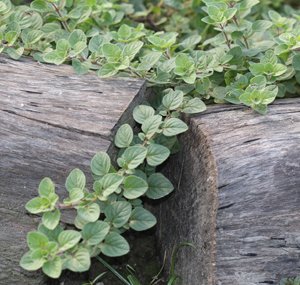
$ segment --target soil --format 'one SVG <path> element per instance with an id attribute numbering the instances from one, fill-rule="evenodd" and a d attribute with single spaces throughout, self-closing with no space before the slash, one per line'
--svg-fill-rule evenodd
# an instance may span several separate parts
<path id="1" fill-rule="evenodd" d="M 150 231 L 138 233 L 131 233 L 125 236 L 131 246 L 131 250 L 129 254 L 123 257 L 117 258 L 107 258 L 100 256 L 104 259 L 120 273 L 125 277 L 127 276 L 126 265 L 129 265 L 135 269 L 136 275 L 139 279 L 142 285 L 149 285 L 153 277 L 158 273 L 161 267 L 161 263 L 158 257 L 158 253 L 156 249 L 155 234 L 155 230 L 150 230 Z M 94 258 L 90 271 L 86 273 L 81 274 L 70 272 L 65 272 L 59 280 L 49 280 L 46 285 L 82 285 L 91 281 L 103 272 L 107 272 L 103 278 L 97 281 L 94 285 L 120 285 L 124 284 L 120 281 L 98 261 Z"/>

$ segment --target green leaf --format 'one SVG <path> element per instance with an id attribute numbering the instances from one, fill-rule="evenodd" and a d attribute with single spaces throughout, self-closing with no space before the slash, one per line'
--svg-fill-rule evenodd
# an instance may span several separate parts
<path id="1" fill-rule="evenodd" d="M 178 90 L 172 90 L 172 89 L 165 95 L 164 96 L 162 100 L 162 103 L 167 110 L 175 110 L 182 104 L 184 95 L 182 91 Z"/>
<path id="2" fill-rule="evenodd" d="M 121 25 L 117 33 L 119 38 L 124 39 L 122 40 L 126 40 L 129 39 L 132 33 L 132 28 L 125 24 L 124 24 L 122 25 Z"/>
<path id="3" fill-rule="evenodd" d="M 294 54 L 293 61 L 293 66 L 296 71 L 300 71 L 300 55 L 299 53 L 295 55 Z"/>
<path id="4" fill-rule="evenodd" d="M 123 196 L 128 199 L 135 199 L 145 194 L 148 189 L 148 183 L 143 179 L 139 177 L 134 175 L 129 175 L 131 176 L 127 176 L 124 180 L 124 189 Z"/>
<path id="5" fill-rule="evenodd" d="M 42 257 L 36 257 L 34 256 L 34 252 L 29 251 L 23 255 L 20 261 L 20 266 L 24 269 L 28 271 L 35 271 L 41 268 L 43 265 L 45 261 L 46 260 Z"/>
<path id="6" fill-rule="evenodd" d="M 48 211 L 51 209 L 51 205 L 50 201 L 46 198 L 42 197 L 37 197 L 30 200 L 30 201 L 26 203 L 25 207 L 27 211 L 33 214 L 35 214 Z"/>
<path id="7" fill-rule="evenodd" d="M 38 191 L 40 196 L 43 197 L 47 198 L 49 195 L 55 193 L 55 186 L 51 179 L 47 177 L 43 179 L 42 179 L 39 185 Z"/>
<path id="8" fill-rule="evenodd" d="M 199 35 L 192 35 L 188 37 L 183 40 L 180 44 L 184 49 L 194 49 L 197 44 L 201 41 L 201 36 Z"/>
<path id="9" fill-rule="evenodd" d="M 112 223 L 113 227 L 119 228 L 126 224 L 129 218 L 131 213 L 132 207 L 130 203 L 125 201 L 119 201 L 112 204 L 111 204 L 106 207 L 104 212 L 106 217 L 106 221 Z"/>
<path id="10" fill-rule="evenodd" d="M 81 62 L 81 61 L 76 58 L 73 58 L 72 61 L 72 66 L 77 74 L 82 75 L 88 73 L 91 67 L 91 66 L 90 62 L 86 61 Z"/>
<path id="11" fill-rule="evenodd" d="M 143 231 L 152 228 L 157 222 L 156 218 L 155 217 L 152 213 L 145 209 L 141 207 L 136 207 L 132 212 L 130 218 L 129 226 L 136 231 Z"/>
<path id="12" fill-rule="evenodd" d="M 97 73 L 97 75 L 103 78 L 110 77 L 111 77 L 118 73 L 118 69 L 116 65 L 112 63 L 109 63 L 105 64 L 101 67 Z"/>
<path id="13" fill-rule="evenodd" d="M 128 169 L 134 169 L 140 165 L 144 160 L 146 158 L 147 150 L 145 147 L 137 145 L 133 146 L 131 146 L 127 148 L 124 152 L 121 157 L 123 160 L 124 166 L 120 166 L 123 167 L 124 167 Z"/>
<path id="14" fill-rule="evenodd" d="M 22 56 L 24 51 L 24 47 L 20 47 L 16 49 L 14 48 L 10 47 L 6 49 L 6 53 L 13 59 L 17 60 Z"/>
<path id="15" fill-rule="evenodd" d="M 6 33 L 4 39 L 7 43 L 9 45 L 13 45 L 18 38 L 19 34 L 19 32 L 15 31 L 10 31 Z"/>
<path id="16" fill-rule="evenodd" d="M 72 32 L 69 36 L 68 41 L 71 47 L 73 47 L 79 42 L 87 43 L 86 42 L 87 38 L 85 34 L 82 30 L 77 29 L 73 31 Z"/>
<path id="17" fill-rule="evenodd" d="M 75 188 L 80 188 L 78 189 L 84 190 L 86 183 L 86 179 L 84 173 L 79 169 L 75 169 L 71 171 L 71 172 L 67 177 L 65 185 L 68 191 L 70 191 Z"/>
<path id="18" fill-rule="evenodd" d="M 194 99 L 189 100 L 183 104 L 182 108 L 182 112 L 189 114 L 193 114 L 202 112 L 206 110 L 206 106 L 204 102 L 201 99 L 197 98 L 192 98 Z"/>
<path id="19" fill-rule="evenodd" d="M 100 184 L 101 182 L 102 190 L 102 195 L 107 196 L 111 195 L 111 194 L 117 190 L 123 181 L 123 177 L 120 175 L 116 173 L 109 173 L 99 180 Z"/>
<path id="20" fill-rule="evenodd" d="M 99 153 L 95 154 L 91 161 L 91 169 L 93 173 L 94 174 L 98 176 L 102 176 L 106 175 L 109 171 L 111 166 L 111 162 L 110 158 L 108 154 L 104 152 L 97 152 Z"/>
<path id="21" fill-rule="evenodd" d="M 103 54 L 109 63 L 117 63 L 120 61 L 122 54 L 122 49 L 115 44 L 107 43 L 102 46 L 102 50 Z"/>
<path id="22" fill-rule="evenodd" d="M 76 252 L 66 256 L 65 265 L 66 268 L 74 272 L 82 272 L 87 271 L 90 267 L 91 263 L 90 259 L 90 255 L 88 249 L 84 248 L 79 248 Z"/>
<path id="23" fill-rule="evenodd" d="M 163 127 L 163 134 L 166 136 L 172 136 L 177 135 L 184 132 L 188 130 L 188 126 L 181 120 L 176 118 L 170 118 L 165 121 Z"/>
<path id="24" fill-rule="evenodd" d="M 174 73 L 178 75 L 184 75 L 189 72 L 193 71 L 194 67 L 194 61 L 191 57 L 186 54 L 182 53 L 181 53 L 176 56 L 175 64 L 175 68 Z"/>
<path id="25" fill-rule="evenodd" d="M 61 232 L 58 237 L 58 241 L 60 249 L 60 251 L 65 251 L 73 247 L 78 244 L 81 238 L 81 234 L 78 232 L 74 230 L 65 230 Z"/>
<path id="26" fill-rule="evenodd" d="M 47 237 L 47 236 L 40 232 L 36 231 L 32 231 L 27 234 L 27 242 L 30 249 L 33 250 L 44 248 L 48 243 L 49 241 Z"/>
<path id="27" fill-rule="evenodd" d="M 128 242 L 119 234 L 115 232 L 110 232 L 106 237 L 104 243 L 100 245 L 101 250 L 104 255 L 111 257 L 116 257 L 124 255 L 128 253 L 130 248 Z"/>
<path id="28" fill-rule="evenodd" d="M 230 9 L 226 9 L 224 13 L 224 17 L 227 21 L 233 18 L 237 11 L 237 9 L 235 8 L 228 8 Z"/>
<path id="29" fill-rule="evenodd" d="M 62 261 L 60 257 L 58 256 L 55 257 L 55 258 L 44 263 L 44 264 L 42 268 L 43 272 L 48 276 L 52 278 L 57 278 L 61 275 L 62 269 Z"/>
<path id="30" fill-rule="evenodd" d="M 103 241 L 110 229 L 110 227 L 108 223 L 101 221 L 97 221 L 93 223 L 89 223 L 85 225 L 84 226 L 82 230 L 82 236 L 88 245 L 96 245 Z"/>
<path id="31" fill-rule="evenodd" d="M 89 222 L 83 219 L 78 215 L 75 217 L 74 223 L 75 227 L 79 229 L 83 229 L 84 225 L 88 224 Z"/>
<path id="32" fill-rule="evenodd" d="M 166 147 L 158 144 L 151 144 L 148 146 L 148 150 L 146 158 L 147 159 L 147 163 L 151 166 L 157 166 L 161 164 L 168 158 L 170 154 L 170 150 Z"/>
<path id="33" fill-rule="evenodd" d="M 94 222 L 99 219 L 100 213 L 100 208 L 98 204 L 97 203 L 93 203 L 82 207 L 79 207 L 77 210 L 78 215 L 83 219 L 88 222 Z"/>
<path id="34" fill-rule="evenodd" d="M 252 27 L 252 31 L 255 32 L 263 32 L 269 29 L 273 24 L 272 22 L 265 20 L 255 20 L 257 21 L 253 22 Z"/>
<path id="35" fill-rule="evenodd" d="M 149 190 L 146 192 L 146 196 L 151 199 L 159 199 L 166 196 L 171 193 L 174 189 L 174 188 L 172 184 L 163 174 L 159 173 L 153 173 L 148 179 Z"/>
<path id="36" fill-rule="evenodd" d="M 42 218 L 42 222 L 44 225 L 46 227 L 51 230 L 55 229 L 59 223 L 61 214 L 59 210 L 57 209 L 55 209 L 55 210 L 51 212 L 47 212 L 43 214 Z"/>
<path id="37" fill-rule="evenodd" d="M 143 124 L 144 121 L 148 118 L 154 116 L 155 112 L 155 111 L 152 107 L 145 105 L 140 105 L 136 107 L 135 107 L 133 111 L 133 115 L 134 119 L 137 123 Z"/>
<path id="38" fill-rule="evenodd" d="M 177 33 L 171 32 L 169 33 L 156 33 L 155 35 L 151 35 L 147 37 L 147 40 L 152 44 L 157 47 L 162 49 L 166 49 L 172 46 L 176 41 Z"/>
<path id="39" fill-rule="evenodd" d="M 63 63 L 66 59 L 66 56 L 60 54 L 55 50 L 53 51 L 51 51 L 43 55 L 43 58 L 45 62 L 54 64 L 59 65 Z"/>
<path id="40" fill-rule="evenodd" d="M 158 62 L 162 55 L 162 52 L 155 51 L 151 51 L 144 56 L 140 58 L 140 64 L 138 65 L 137 70 L 142 71 L 148 71 Z"/>
<path id="41" fill-rule="evenodd" d="M 145 134 L 147 138 L 151 138 L 156 132 L 158 132 L 160 126 L 162 122 L 162 116 L 158 115 L 154 115 L 154 116 L 148 118 L 144 120 L 144 121 L 141 128 L 142 130 Z"/>
<path id="42" fill-rule="evenodd" d="M 84 197 L 84 193 L 82 189 L 76 188 L 74 188 L 69 191 L 69 197 L 65 199 L 64 199 L 63 203 L 67 205 L 70 204 L 78 202 Z"/>
<path id="43" fill-rule="evenodd" d="M 35 1 L 31 2 L 30 6 L 32 9 L 37 11 L 41 13 L 47 12 L 51 9 L 50 8 L 47 2 L 48 1 L 41 0 L 33 0 Z"/>
<path id="44" fill-rule="evenodd" d="M 123 124 L 118 130 L 116 134 L 115 139 L 114 141 L 116 146 L 120 148 L 124 148 L 129 147 L 133 139 L 133 131 L 130 125 L 128 124 Z"/>
<path id="45" fill-rule="evenodd" d="M 47 228 L 42 224 L 41 223 L 38 227 L 38 231 L 42 233 L 48 237 L 49 241 L 57 241 L 58 237 L 58 236 L 63 230 L 62 226 L 58 225 L 55 229 L 51 230 Z"/>
<path id="46" fill-rule="evenodd" d="M 100 35 L 96 35 L 94 36 L 90 39 L 88 47 L 91 52 L 97 52 L 99 51 L 101 47 L 104 42 L 104 37 Z"/>
<path id="47" fill-rule="evenodd" d="M 136 41 L 125 45 L 125 47 L 123 49 L 122 53 L 124 57 L 128 57 L 130 61 L 134 59 L 135 55 L 139 52 L 143 45 L 143 42 L 139 41 Z"/>
<path id="48" fill-rule="evenodd" d="M 23 30 L 21 36 L 23 42 L 27 45 L 31 45 L 37 42 L 41 39 L 44 34 L 42 31 L 38 30 L 37 30 L 25 29 L 27 30 Z"/>

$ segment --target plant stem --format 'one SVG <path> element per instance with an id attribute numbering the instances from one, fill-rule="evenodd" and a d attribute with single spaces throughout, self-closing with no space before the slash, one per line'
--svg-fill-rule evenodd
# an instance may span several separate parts
<path id="1" fill-rule="evenodd" d="M 221 24 L 220 23 L 220 27 L 222 31 L 226 41 L 226 43 L 229 49 L 231 49 L 231 46 L 230 41 L 226 33 L 223 25 Z"/>
<path id="2" fill-rule="evenodd" d="M 57 14 L 60 18 L 63 18 L 63 16 L 60 11 L 60 10 L 56 4 L 55 3 L 51 3 L 51 4 L 55 10 Z M 65 20 L 61 20 L 61 22 L 63 26 L 66 31 L 71 32 L 71 31 L 66 21 Z"/>
<path id="3" fill-rule="evenodd" d="M 249 45 L 246 37 L 243 35 L 242 37 L 244 41 L 246 48 L 249 49 Z M 239 27 L 239 24 L 237 19 L 235 15 L 233 18 L 233 20 L 237 27 Z"/>
<path id="4" fill-rule="evenodd" d="M 81 203 L 86 201 L 90 202 L 94 202 L 97 201 L 97 197 L 94 198 L 90 200 L 88 200 L 84 199 L 79 201 L 75 203 L 68 204 L 68 205 L 61 203 L 57 203 L 56 206 L 58 209 L 71 209 L 77 206 Z"/>

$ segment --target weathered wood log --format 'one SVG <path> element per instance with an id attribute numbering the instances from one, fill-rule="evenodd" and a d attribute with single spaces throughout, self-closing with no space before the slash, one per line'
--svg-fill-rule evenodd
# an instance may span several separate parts
<path id="1" fill-rule="evenodd" d="M 145 87 L 144 82 L 132 79 L 121 79 L 101 80 L 96 75 L 76 76 L 69 65 L 57 67 L 49 65 L 44 65 L 25 59 L 21 61 L 14 61 L 0 56 L 0 190 L 0 223 L 1 227 L 0 236 L 0 284 L 28 285 L 45 284 L 44 275 L 25 272 L 19 266 L 20 257 L 27 251 L 26 240 L 27 232 L 36 228 L 38 220 L 26 213 L 24 206 L 27 201 L 36 196 L 38 183 L 45 176 L 51 177 L 56 184 L 59 193 L 65 193 L 64 186 L 64 181 L 69 172 L 74 168 L 78 167 L 89 174 L 89 161 L 97 151 L 107 151 L 113 156 L 112 137 L 116 128 L 121 122 L 132 122 L 130 116 L 133 107 L 142 100 Z"/>
<path id="2" fill-rule="evenodd" d="M 203 114 L 190 119 L 190 129 L 188 134 L 182 137 L 182 152 L 168 166 L 166 170 L 168 177 L 172 177 L 177 189 L 172 197 L 159 206 L 160 212 L 158 234 L 159 244 L 170 252 L 172 246 L 183 241 L 190 241 L 196 246 L 196 250 L 187 248 L 181 251 L 178 258 L 177 268 L 183 279 L 183 285 L 244 285 L 277 284 L 282 277 L 300 276 L 300 98 L 279 100 L 271 106 L 268 114 L 264 116 L 239 106 L 212 106 Z"/>

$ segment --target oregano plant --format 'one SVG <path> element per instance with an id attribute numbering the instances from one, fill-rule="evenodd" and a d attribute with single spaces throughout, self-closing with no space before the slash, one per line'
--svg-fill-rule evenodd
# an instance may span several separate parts
<path id="1" fill-rule="evenodd" d="M 149 105 L 139 105 L 134 109 L 133 116 L 137 123 L 141 125 L 141 131 L 135 136 L 130 125 L 124 124 L 117 131 L 114 142 L 120 150 L 115 168 L 106 152 L 99 152 L 91 159 L 91 171 L 95 180 L 92 189 L 87 188 L 85 175 L 80 169 L 74 169 L 66 179 L 65 186 L 69 196 L 60 202 L 55 190 L 55 186 L 50 178 L 45 178 L 41 181 L 38 191 L 39 196 L 29 201 L 26 205 L 26 209 L 33 214 L 42 214 L 42 219 L 38 230 L 28 233 L 27 240 L 30 251 L 23 256 L 20 263 L 22 267 L 28 270 L 36 270 L 41 268 L 45 274 L 53 278 L 58 278 L 63 269 L 79 272 L 89 270 L 91 257 L 101 254 L 111 257 L 121 256 L 129 252 L 129 244 L 122 235 L 126 230 L 144 231 L 156 225 L 156 218 L 148 210 L 143 207 L 142 195 L 152 199 L 160 199 L 173 191 L 173 185 L 163 174 L 155 171 L 155 167 L 159 166 L 169 157 L 177 135 L 186 131 L 188 127 L 184 122 L 177 118 L 176 113 L 184 107 L 183 91 L 167 90 L 158 113 Z M 73 208 L 78 212 L 73 222 L 77 230 L 64 230 L 60 225 L 61 211 Z"/>
<path id="2" fill-rule="evenodd" d="M 91 172 L 95 181 L 91 188 L 87 188 L 85 174 L 79 169 L 72 170 L 64 183 L 69 196 L 62 201 L 55 191 L 55 185 L 50 178 L 42 179 L 38 189 L 38 196 L 27 203 L 26 208 L 30 213 L 43 215 L 38 230 L 28 233 L 27 239 L 29 250 L 23 257 L 20 264 L 26 270 L 37 270 L 41 268 L 45 274 L 53 278 L 58 278 L 64 269 L 80 272 L 89 270 L 91 257 L 101 254 L 112 257 L 129 253 L 129 246 L 122 234 L 127 230 L 144 231 L 154 226 L 157 220 L 143 205 L 143 198 L 159 199 L 174 191 L 171 182 L 156 169 L 178 148 L 177 135 L 184 133 L 189 128 L 181 118 L 181 113 L 192 114 L 206 110 L 206 103 L 222 103 L 243 104 L 262 114 L 267 113 L 267 106 L 277 98 L 299 94 L 300 72 L 300 11 L 288 5 L 283 6 L 282 1 L 234 0 L 201 0 L 185 1 L 177 0 L 151 1 L 63 0 L 35 0 L 27 5 L 15 5 L 9 0 L 0 0 L 0 51 L 17 60 L 23 55 L 32 57 L 39 62 L 59 65 L 64 63 L 71 64 L 78 75 L 94 71 L 101 77 L 122 76 L 144 78 L 155 91 L 157 96 L 152 104 L 145 103 L 136 107 L 133 112 L 133 118 L 140 127 L 137 133 L 126 123 L 117 130 L 114 142 L 119 151 L 116 162 L 105 153 L 99 152 L 91 159 Z M 69 209 L 75 209 L 77 214 L 74 220 L 75 229 L 63 229 L 60 222 L 61 212 Z M 272 10 L 281 6 L 280 11 Z"/>

